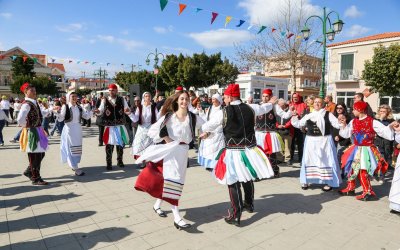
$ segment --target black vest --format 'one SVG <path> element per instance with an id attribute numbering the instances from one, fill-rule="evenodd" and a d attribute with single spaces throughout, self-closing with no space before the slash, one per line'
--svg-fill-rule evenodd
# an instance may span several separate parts
<path id="1" fill-rule="evenodd" d="M 30 110 L 27 115 L 26 120 L 26 128 L 39 127 L 41 126 L 43 117 L 42 118 L 42 114 L 40 108 L 36 102 L 36 105 L 30 101 L 26 100 L 22 103 L 26 103 L 30 106 Z"/>
<path id="2" fill-rule="evenodd" d="M 67 104 L 65 104 L 66 108 L 66 112 L 64 122 L 71 122 L 73 119 L 73 112 L 71 111 L 71 107 Z M 78 105 L 77 106 L 80 112 L 80 119 L 82 119 L 82 107 Z"/>
<path id="3" fill-rule="evenodd" d="M 254 125 L 255 127 L 255 114 L 253 109 L 249 106 L 242 103 L 238 105 L 232 105 L 226 106 L 224 110 L 224 114 L 223 131 L 227 148 L 243 147 L 245 146 L 250 147 L 256 145 L 255 134 Z"/>
<path id="4" fill-rule="evenodd" d="M 271 111 L 267 113 L 256 117 L 256 129 L 262 131 L 266 131 L 275 130 L 276 128 L 276 118 L 273 108 Z"/>
<path id="5" fill-rule="evenodd" d="M 104 112 L 102 116 L 102 122 L 104 126 L 108 126 L 125 125 L 124 106 L 123 98 L 119 96 L 117 96 L 115 104 L 112 104 L 106 97 Z"/>
<path id="6" fill-rule="evenodd" d="M 156 105 L 152 103 L 151 106 L 151 124 L 154 124 L 156 121 Z M 141 105 L 137 107 L 139 110 L 139 117 L 138 124 L 142 125 L 142 118 L 143 106 Z"/>
<path id="7" fill-rule="evenodd" d="M 312 120 L 307 120 L 305 126 L 307 129 L 306 135 L 309 136 L 322 136 L 321 130 L 317 127 L 316 123 L 311 121 Z M 325 136 L 331 134 L 331 124 L 329 120 L 329 113 L 331 113 L 327 111 L 325 114 L 324 118 L 325 124 Z"/>

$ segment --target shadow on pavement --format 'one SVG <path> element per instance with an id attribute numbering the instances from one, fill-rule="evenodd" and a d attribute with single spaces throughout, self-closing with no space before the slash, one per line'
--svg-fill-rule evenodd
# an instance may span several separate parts
<path id="1" fill-rule="evenodd" d="M 292 214 L 306 213 L 307 214 L 317 214 L 323 209 L 322 204 L 340 198 L 341 196 L 333 191 L 329 193 L 325 193 L 309 195 L 305 195 L 298 193 L 274 194 L 262 196 L 261 199 L 256 199 L 254 202 L 255 211 L 252 213 L 250 218 L 241 221 L 241 227 L 245 227 L 263 218 L 275 213 Z M 189 233 L 204 233 L 198 229 L 199 226 L 219 220 L 223 220 L 223 217 L 228 215 L 229 202 L 223 202 L 204 207 L 191 208 L 181 210 L 186 212 L 185 219 L 189 220 L 194 222 L 191 229 L 186 231 Z M 247 213 L 245 210 L 243 213 Z"/>
<path id="2" fill-rule="evenodd" d="M 5 200 L 5 206 L 6 208 L 17 207 L 12 210 L 15 210 L 19 211 L 24 209 L 30 206 L 35 205 L 43 204 L 49 202 L 62 200 L 66 200 L 80 196 L 76 194 L 72 193 L 67 193 L 69 194 L 53 195 L 47 195 L 35 196 L 27 198 L 20 198 L 8 200 Z"/>
<path id="3" fill-rule="evenodd" d="M 101 229 L 90 232 L 89 233 L 79 232 L 71 234 L 66 234 L 47 237 L 43 239 L 18 243 L 11 244 L 12 249 L 40 249 L 44 247 L 48 248 L 55 247 L 59 247 L 63 249 L 68 249 L 69 246 L 71 249 L 79 247 L 81 249 L 90 249 L 94 248 L 97 244 L 101 242 L 112 243 L 123 239 L 133 233 L 125 228 L 115 227 L 111 227 L 109 228 Z M 134 249 L 135 245 L 131 247 Z"/>
<path id="4" fill-rule="evenodd" d="M 33 217 L 26 218 L 13 220 L 4 221 L 0 222 L 0 233 L 7 233 L 6 228 L 10 232 L 20 231 L 26 229 L 30 229 L 47 228 L 62 225 L 76 221 L 80 219 L 88 217 L 93 215 L 97 212 L 93 211 L 83 211 L 79 212 L 68 212 L 52 213 L 40 215 Z"/>

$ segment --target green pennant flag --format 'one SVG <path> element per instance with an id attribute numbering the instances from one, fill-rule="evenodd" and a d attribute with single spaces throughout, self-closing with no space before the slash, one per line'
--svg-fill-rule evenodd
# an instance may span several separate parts
<path id="1" fill-rule="evenodd" d="M 34 63 L 37 63 L 38 59 L 37 58 L 33 58 Z"/>
<path id="2" fill-rule="evenodd" d="M 162 12 L 168 3 L 168 0 L 160 0 L 160 5 Z"/>
<path id="3" fill-rule="evenodd" d="M 261 27 L 257 34 L 260 34 L 265 28 L 266 30 L 266 26 L 261 26 Z"/>

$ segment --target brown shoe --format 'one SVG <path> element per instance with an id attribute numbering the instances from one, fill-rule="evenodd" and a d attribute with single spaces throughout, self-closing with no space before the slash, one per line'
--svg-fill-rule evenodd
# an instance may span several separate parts
<path id="1" fill-rule="evenodd" d="M 35 185 L 48 185 L 48 182 L 45 181 L 40 178 L 41 179 L 38 179 L 34 181 L 32 181 L 32 184 Z"/>

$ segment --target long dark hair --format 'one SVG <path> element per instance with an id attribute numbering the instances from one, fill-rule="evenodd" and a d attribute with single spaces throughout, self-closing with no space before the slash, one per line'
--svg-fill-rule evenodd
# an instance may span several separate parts
<path id="1" fill-rule="evenodd" d="M 161 116 L 163 116 L 167 113 L 173 113 L 177 111 L 179 107 L 178 106 L 178 100 L 180 95 L 184 93 L 186 93 L 189 99 L 189 93 L 185 90 L 174 94 L 166 99 L 161 111 Z M 188 103 L 190 103 L 190 100 L 188 100 Z"/>
<path id="2" fill-rule="evenodd" d="M 342 106 L 343 110 L 343 113 L 342 114 L 347 118 L 349 114 L 348 114 L 346 105 L 344 105 L 346 104 L 342 102 L 337 104 L 336 105 L 333 115 L 334 114 L 335 117 L 338 117 L 339 114 L 337 112 L 337 106 Z"/>

